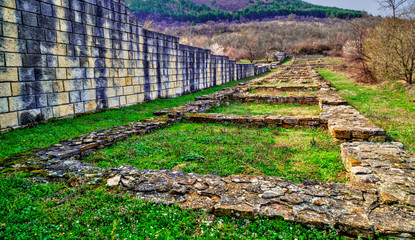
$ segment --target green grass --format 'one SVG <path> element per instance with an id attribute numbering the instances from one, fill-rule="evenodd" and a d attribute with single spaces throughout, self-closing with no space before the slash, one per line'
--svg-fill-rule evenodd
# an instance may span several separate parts
<path id="1" fill-rule="evenodd" d="M 339 73 L 333 72 L 327 69 L 318 69 L 319 73 L 325 78 L 333 83 L 334 87 L 338 89 L 340 95 L 378 126 L 386 130 L 391 139 L 389 140 L 402 142 L 410 151 L 415 152 L 415 103 L 407 92 L 402 88 L 396 85 L 385 87 L 387 85 L 365 85 L 357 84 L 351 79 Z"/>
<path id="2" fill-rule="evenodd" d="M 306 228 L 298 224 L 290 223 L 276 219 L 259 218 L 253 219 L 218 218 L 203 211 L 191 210 L 182 210 L 176 206 L 167 206 L 162 204 L 146 202 L 129 195 L 124 195 L 104 187 L 94 188 L 85 186 L 72 188 L 64 184 L 57 184 L 35 183 L 21 176 L 4 176 L 0 177 L 0 239 L 157 239 L 295 239 L 340 239 L 336 230 L 329 229 L 321 231 L 314 228 Z"/>
<path id="3" fill-rule="evenodd" d="M 167 169 L 180 168 L 186 172 L 192 172 L 200 174 L 216 174 L 222 176 L 227 176 L 233 174 L 266 175 L 284 177 L 295 182 L 300 182 L 307 178 L 322 181 L 345 181 L 342 171 L 343 167 L 340 158 L 340 149 L 332 140 L 325 130 L 308 128 L 298 129 L 268 128 L 254 128 L 229 125 L 209 124 L 178 123 L 166 129 L 160 130 L 150 134 L 139 137 L 134 137 L 119 143 L 108 149 L 102 150 L 84 160 L 93 163 L 102 168 L 111 168 L 123 165 L 128 165 L 143 169 Z"/>
<path id="4" fill-rule="evenodd" d="M 244 115 L 313 115 L 318 116 L 321 111 L 317 105 L 310 105 L 290 104 L 288 105 L 284 104 L 278 105 L 274 105 L 263 103 L 255 104 L 257 103 L 244 103 L 234 102 L 227 106 L 218 106 L 211 109 L 206 112 L 211 113 L 233 114 Z"/>
<path id="5" fill-rule="evenodd" d="M 69 119 L 57 120 L 38 125 L 34 128 L 29 128 L 12 131 L 8 133 L 0 135 L 0 159 L 6 157 L 36 149 L 46 147 L 57 143 L 62 140 L 69 139 L 84 134 L 137 121 L 143 119 L 152 117 L 154 111 L 177 106 L 183 104 L 194 101 L 195 97 L 215 92 L 227 87 L 235 86 L 239 83 L 248 81 L 256 77 L 252 77 L 211 88 L 191 94 L 169 99 L 159 99 L 132 106 L 79 117 Z M 261 78 L 267 74 L 257 75 Z"/>
<path id="6" fill-rule="evenodd" d="M 293 59 L 291 58 L 287 58 L 280 64 L 285 66 L 287 65 L 290 65 Z"/>

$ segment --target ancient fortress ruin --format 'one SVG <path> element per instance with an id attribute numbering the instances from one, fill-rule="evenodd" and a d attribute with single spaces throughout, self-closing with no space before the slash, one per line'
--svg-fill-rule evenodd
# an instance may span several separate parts
<path id="1" fill-rule="evenodd" d="M 103 0 L 1 0 L 0 8 L 0 129 L 25 125 L 34 121 L 61 117 L 103 109 L 121 107 L 159 98 L 173 97 L 265 72 L 267 68 L 260 68 L 250 64 L 237 64 L 226 57 L 213 55 L 207 50 L 179 44 L 179 38 L 143 29 L 139 22 L 125 5 L 124 1 Z"/>
<path id="2" fill-rule="evenodd" d="M 381 237 L 415 238 L 415 156 L 400 143 L 386 141 L 386 132 L 375 125 L 338 95 L 335 89 L 309 63 L 284 67 L 261 78 L 211 94 L 199 97 L 194 102 L 156 112 L 152 118 L 79 136 L 40 150 L 2 160 L 0 170 L 29 171 L 39 181 L 67 181 L 74 184 L 107 185 L 150 201 L 160 201 L 167 204 L 178 203 L 181 207 L 206 209 L 217 215 L 228 215 L 240 217 L 262 215 L 284 219 L 318 227 L 333 226 L 345 234 L 354 236 L 375 237 L 377 232 Z M 180 45 L 177 38 L 144 30 L 130 14 L 124 4 L 113 1 L 17 0 L 1 0 L 1 32 L 0 56 L 2 66 L 0 73 L 0 128 L 24 125 L 36 118 L 45 119 L 138 103 L 148 99 L 176 96 L 260 73 L 269 70 L 248 64 L 236 64 L 225 57 L 211 55 L 209 51 Z M 333 183 L 310 181 L 296 184 L 279 177 L 267 176 L 232 176 L 224 177 L 187 173 L 177 170 L 145 170 L 127 166 L 109 169 L 102 169 L 82 161 L 84 157 L 134 135 L 143 135 L 174 124 L 182 120 L 205 123 L 210 122 L 240 124 L 256 127 L 266 126 L 327 128 L 335 141 L 341 144 L 341 157 L 348 174 L 348 183 Z M 212 107 L 229 105 L 229 101 L 277 104 L 295 104 L 318 105 L 323 112 L 317 116 L 254 115 L 248 116 L 206 113 Z"/>

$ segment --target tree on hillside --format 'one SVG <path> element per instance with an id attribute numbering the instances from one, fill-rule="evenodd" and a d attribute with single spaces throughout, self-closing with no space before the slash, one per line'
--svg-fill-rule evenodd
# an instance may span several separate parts
<path id="1" fill-rule="evenodd" d="M 265 47 L 263 45 L 264 39 L 260 36 L 249 34 L 249 33 L 245 31 L 240 36 L 238 40 L 239 47 L 243 49 L 244 51 L 244 58 L 248 60 L 252 63 L 256 60 L 261 59 L 265 57 L 266 51 Z"/>
<path id="2" fill-rule="evenodd" d="M 348 73 L 354 78 L 360 82 L 369 83 L 376 83 L 377 79 L 374 74 L 372 70 L 369 66 L 367 60 L 369 59 L 364 48 L 364 44 L 367 28 L 362 27 L 360 24 L 355 24 L 351 23 L 351 26 L 353 29 L 354 34 L 350 38 L 343 46 L 343 52 L 344 62 L 348 69 Z"/>
<path id="3" fill-rule="evenodd" d="M 369 66 L 377 76 L 378 78 L 382 79 L 399 80 L 404 79 L 408 84 L 412 84 L 415 72 L 415 20 L 407 19 L 387 18 L 378 25 L 374 30 L 370 31 L 365 40 L 364 47 L 367 57 L 367 62 Z"/>

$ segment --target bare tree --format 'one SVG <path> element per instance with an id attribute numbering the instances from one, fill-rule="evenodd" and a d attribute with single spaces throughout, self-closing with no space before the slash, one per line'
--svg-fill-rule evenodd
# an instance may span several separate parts
<path id="1" fill-rule="evenodd" d="M 415 73 L 415 20 L 387 18 L 368 34 L 365 40 L 364 48 L 367 55 L 367 63 L 379 79 L 401 80 L 405 80 L 408 84 L 412 84 Z"/>
<path id="2" fill-rule="evenodd" d="M 362 27 L 360 24 L 350 23 L 354 33 L 351 37 L 346 43 L 343 47 L 343 51 L 344 61 L 347 67 L 349 75 L 356 79 L 360 82 L 369 83 L 376 83 L 377 79 L 368 65 L 367 61 L 370 60 L 368 55 L 366 53 L 364 46 L 365 37 L 366 37 L 367 28 Z"/>
<path id="3" fill-rule="evenodd" d="M 264 58 L 265 56 L 266 51 L 263 45 L 263 42 L 260 36 L 255 35 L 251 34 L 246 31 L 240 35 L 239 42 L 239 47 L 243 49 L 245 53 L 244 57 L 252 63 L 255 61 L 253 60 L 258 60 Z"/>
<path id="4" fill-rule="evenodd" d="M 401 7 L 405 4 L 411 0 L 379 0 L 377 1 L 382 8 L 388 8 L 392 10 L 392 14 L 393 18 L 396 18 L 398 10 Z"/>

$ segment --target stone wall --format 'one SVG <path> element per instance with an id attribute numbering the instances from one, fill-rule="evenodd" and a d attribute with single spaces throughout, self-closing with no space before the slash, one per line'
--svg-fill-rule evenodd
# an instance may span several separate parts
<path id="1" fill-rule="evenodd" d="M 226 57 L 212 55 L 209 50 L 191 47 L 179 44 L 179 38 L 143 29 L 139 22 L 121 0 L 0 0 L 0 129 L 24 125 L 36 120 L 55 118 L 102 109 L 113 108 L 135 104 L 151 99 L 172 97 L 218 85 L 267 71 L 266 67 L 257 67 L 251 64 L 237 64 Z"/>

